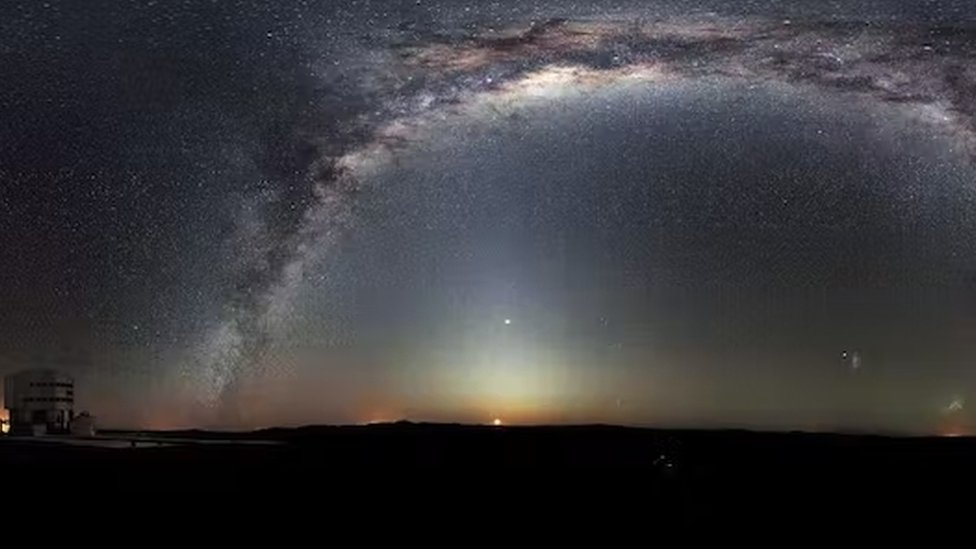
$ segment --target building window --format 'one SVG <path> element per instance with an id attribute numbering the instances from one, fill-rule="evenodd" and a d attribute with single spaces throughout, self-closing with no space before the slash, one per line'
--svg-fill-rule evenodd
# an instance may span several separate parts
<path id="1" fill-rule="evenodd" d="M 68 396 L 50 397 L 25 397 L 23 400 L 24 403 L 66 403 L 73 404 L 74 400 L 73 395 Z"/>
<path id="2" fill-rule="evenodd" d="M 29 382 L 29 387 L 55 387 L 62 388 L 73 389 L 73 382 Z"/>

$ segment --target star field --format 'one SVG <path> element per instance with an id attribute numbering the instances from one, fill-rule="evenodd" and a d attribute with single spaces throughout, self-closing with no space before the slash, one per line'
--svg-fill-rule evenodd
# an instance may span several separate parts
<path id="1" fill-rule="evenodd" d="M 600 422 L 933 432 L 966 430 L 976 323 L 976 99 L 976 35 L 967 3 L 866 2 L 846 7 L 775 3 L 364 2 L 360 3 L 143 2 L 13 3 L 0 7 L 0 73 L 10 76 L 0 92 L 0 310 L 0 367 L 5 372 L 39 364 L 77 375 L 82 403 L 118 426 L 224 426 L 415 419 L 485 422 Z"/>

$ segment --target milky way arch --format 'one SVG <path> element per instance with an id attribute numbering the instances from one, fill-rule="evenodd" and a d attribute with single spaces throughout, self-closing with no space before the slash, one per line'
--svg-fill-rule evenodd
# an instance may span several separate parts
<path id="1" fill-rule="evenodd" d="M 781 82 L 809 86 L 826 93 L 849 93 L 880 102 L 901 104 L 921 120 L 946 132 L 971 157 L 976 157 L 976 31 L 971 29 L 893 24 L 726 18 L 652 19 L 638 17 L 613 20 L 550 20 L 502 29 L 483 27 L 460 36 L 415 32 L 410 38 L 375 46 L 386 58 L 361 85 L 362 105 L 328 121 L 316 120 L 310 126 L 330 128 L 324 136 L 309 130 L 307 140 L 316 151 L 303 181 L 310 199 L 285 230 L 268 231 L 269 222 L 260 220 L 246 233 L 249 247 L 257 250 L 239 268 L 239 282 L 221 324 L 209 334 L 200 351 L 203 361 L 184 370 L 202 390 L 199 397 L 206 406 L 234 409 L 235 393 L 243 379 L 277 374 L 274 360 L 264 359 L 278 342 L 302 283 L 344 234 L 356 226 L 355 205 L 362 173 L 412 142 L 421 130 L 445 116 L 462 115 L 480 107 L 492 108 L 570 90 L 593 89 L 624 81 L 661 85 L 701 77 L 731 77 L 757 82 Z M 276 215 L 274 196 L 265 205 L 264 216 Z"/>

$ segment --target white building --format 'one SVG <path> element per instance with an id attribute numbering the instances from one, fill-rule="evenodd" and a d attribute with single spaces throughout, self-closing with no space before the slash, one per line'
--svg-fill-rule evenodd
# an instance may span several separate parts
<path id="1" fill-rule="evenodd" d="M 74 380 L 69 376 L 47 369 L 22 371 L 5 377 L 4 386 L 5 405 L 9 412 L 10 429 L 11 433 L 48 432 L 67 432 L 74 417 Z"/>

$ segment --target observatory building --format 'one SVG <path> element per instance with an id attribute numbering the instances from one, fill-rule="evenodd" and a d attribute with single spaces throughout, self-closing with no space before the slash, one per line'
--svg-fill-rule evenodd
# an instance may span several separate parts
<path id="1" fill-rule="evenodd" d="M 71 377 L 49 369 L 24 370 L 4 378 L 4 401 L 9 413 L 10 432 L 23 434 L 64 433 L 69 431 L 74 415 L 74 381 Z"/>

